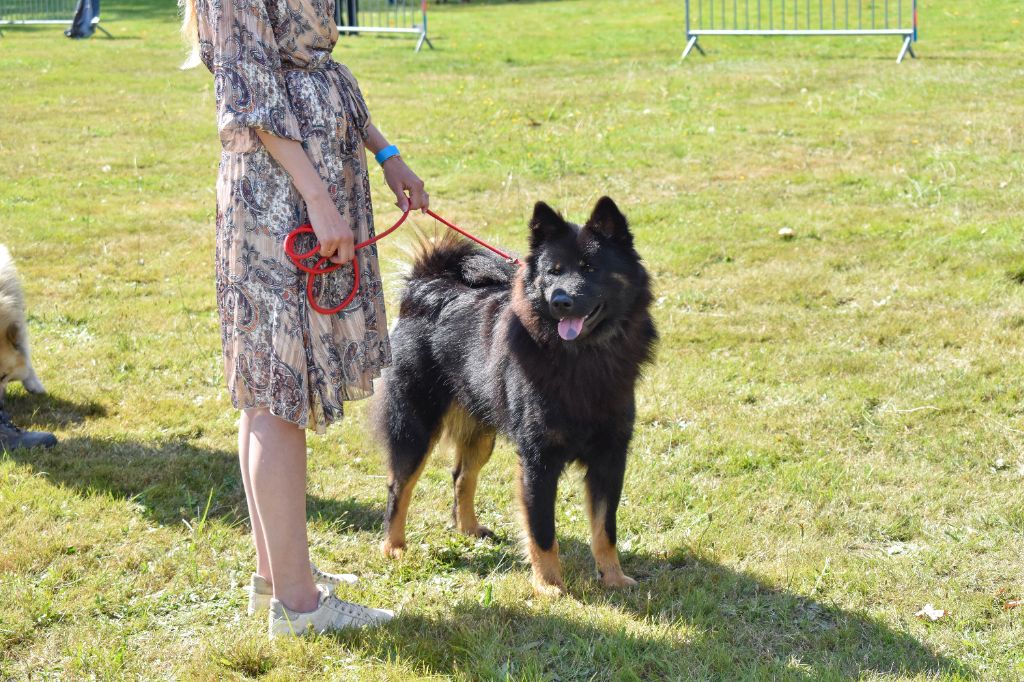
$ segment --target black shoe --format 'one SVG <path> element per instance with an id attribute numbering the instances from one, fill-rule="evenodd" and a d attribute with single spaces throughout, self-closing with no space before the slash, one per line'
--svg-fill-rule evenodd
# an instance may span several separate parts
<path id="1" fill-rule="evenodd" d="M 50 448 L 57 444 L 57 440 L 53 433 L 32 431 L 26 431 L 16 426 L 4 412 L 0 410 L 0 451 L 11 451 L 15 449 L 39 447 Z"/>

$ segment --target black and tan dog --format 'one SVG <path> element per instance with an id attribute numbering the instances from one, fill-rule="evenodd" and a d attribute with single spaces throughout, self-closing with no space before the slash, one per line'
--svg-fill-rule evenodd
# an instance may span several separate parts
<path id="1" fill-rule="evenodd" d="M 652 299 L 648 276 L 635 249 L 625 218 L 610 198 L 600 199 L 583 228 L 569 223 L 544 203 L 537 204 L 530 226 L 530 252 L 521 268 L 503 262 L 468 243 L 445 239 L 426 247 L 415 260 L 401 302 L 399 318 L 392 335 L 395 362 L 385 375 L 376 410 L 378 425 L 388 448 L 389 482 L 384 553 L 395 558 L 404 552 L 406 519 L 412 491 L 431 450 L 443 435 L 455 445 L 453 521 L 460 532 L 480 537 L 492 534 L 477 519 L 473 503 L 480 468 L 490 459 L 497 432 L 506 436 L 518 447 L 520 499 L 535 590 L 555 596 L 564 591 L 555 532 L 556 487 L 562 471 L 572 462 L 584 466 L 594 556 L 602 582 L 615 587 L 636 584 L 621 569 L 616 548 L 616 519 L 635 414 L 634 390 L 643 365 L 650 360 L 657 334 L 648 310 Z"/>

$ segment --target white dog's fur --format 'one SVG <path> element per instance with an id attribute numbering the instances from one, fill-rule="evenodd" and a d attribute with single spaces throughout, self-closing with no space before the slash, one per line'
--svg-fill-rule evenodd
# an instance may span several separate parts
<path id="1" fill-rule="evenodd" d="M 21 381 L 26 389 L 33 393 L 44 393 L 45 390 L 31 364 L 29 353 L 24 298 L 14 265 L 7 248 L 0 244 L 0 405 L 2 405 L 7 385 L 10 381 Z"/>

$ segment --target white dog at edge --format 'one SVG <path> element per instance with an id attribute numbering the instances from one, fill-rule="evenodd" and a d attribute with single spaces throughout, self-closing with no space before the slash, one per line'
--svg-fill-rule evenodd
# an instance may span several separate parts
<path id="1" fill-rule="evenodd" d="M 0 244 L 0 405 L 3 405 L 7 384 L 11 381 L 21 381 L 27 391 L 34 393 L 45 393 L 44 388 L 31 364 L 28 342 L 24 297 L 13 262 L 6 247 Z"/>

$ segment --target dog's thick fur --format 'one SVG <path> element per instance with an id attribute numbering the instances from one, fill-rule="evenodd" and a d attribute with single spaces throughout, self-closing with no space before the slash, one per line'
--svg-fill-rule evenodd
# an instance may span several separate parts
<path id="1" fill-rule="evenodd" d="M 7 384 L 11 381 L 21 381 L 27 390 L 34 393 L 43 393 L 44 389 L 31 364 L 29 352 L 24 298 L 16 270 L 7 248 L 0 244 L 0 406 L 2 406 L 6 392 Z"/>
<path id="2" fill-rule="evenodd" d="M 395 558 L 404 552 L 406 516 L 412 491 L 433 446 L 445 435 L 455 446 L 453 523 L 460 532 L 481 537 L 492 533 L 477 521 L 473 501 L 480 469 L 490 458 L 497 432 L 506 436 L 518 447 L 520 500 L 534 587 L 540 594 L 557 595 L 564 593 L 555 532 L 556 487 L 562 471 L 572 462 L 584 466 L 593 553 L 601 579 L 611 587 L 635 584 L 621 569 L 616 548 L 616 516 L 635 416 L 634 390 L 643 365 L 650 361 L 657 334 L 648 310 L 652 297 L 647 274 L 635 249 L 626 220 L 611 198 L 601 198 L 583 228 L 569 223 L 548 206 L 538 202 L 530 226 L 530 252 L 522 268 L 505 263 L 464 241 L 444 239 L 426 247 L 413 264 L 401 302 L 399 318 L 392 334 L 394 364 L 386 373 L 376 406 L 377 422 L 388 451 L 389 484 L 382 552 Z"/>

